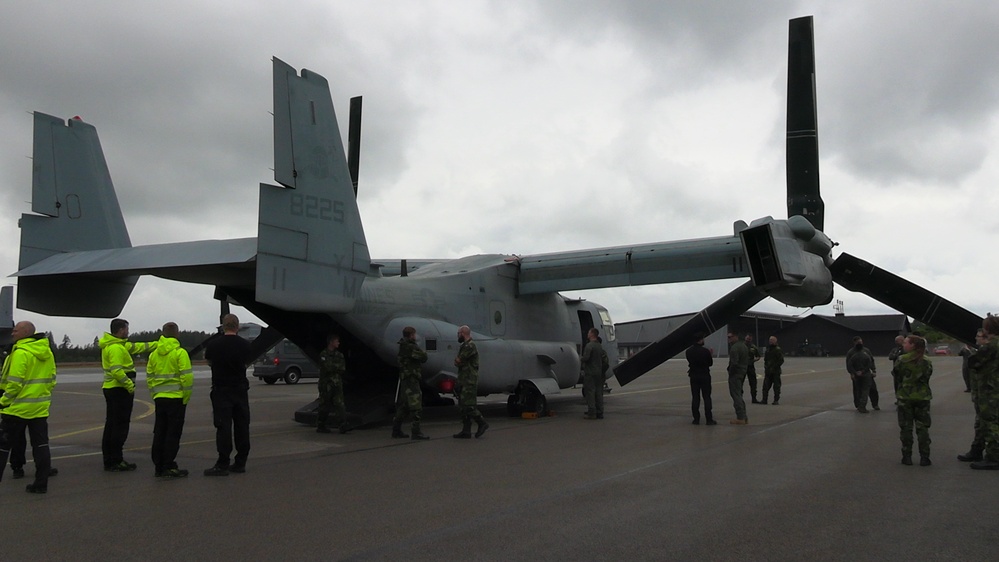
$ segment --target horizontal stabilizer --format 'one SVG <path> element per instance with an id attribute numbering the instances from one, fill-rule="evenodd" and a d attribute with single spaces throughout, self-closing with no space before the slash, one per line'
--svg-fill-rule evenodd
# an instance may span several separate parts
<path id="1" fill-rule="evenodd" d="M 305 311 L 344 312 L 351 310 L 369 269 L 370 259 L 327 80 L 320 75 L 303 69 L 300 76 L 287 64 L 275 58 L 273 62 L 274 92 L 274 129 L 275 179 L 280 186 L 260 184 L 256 285 L 256 301 L 289 310 Z"/>
<path id="2" fill-rule="evenodd" d="M 913 317 L 965 343 L 973 344 L 976 331 L 982 326 L 983 318 L 935 294 L 900 277 L 849 254 L 843 252 L 830 267 L 834 281 L 850 291 L 863 293 L 896 310 Z"/>

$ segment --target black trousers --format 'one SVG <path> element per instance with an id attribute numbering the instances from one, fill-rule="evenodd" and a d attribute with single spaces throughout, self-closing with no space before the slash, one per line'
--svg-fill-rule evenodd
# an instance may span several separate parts
<path id="1" fill-rule="evenodd" d="M 27 440 L 25 431 L 20 431 L 6 436 L 10 450 L 9 462 L 12 469 L 21 469 L 26 463 L 26 454 Z"/>
<path id="2" fill-rule="evenodd" d="M 103 462 L 105 467 L 116 465 L 123 461 L 123 448 L 129 433 L 130 418 L 133 410 L 134 396 L 124 388 L 118 387 L 103 389 L 106 402 L 106 417 L 102 443 Z"/>
<path id="3" fill-rule="evenodd" d="M 155 398 L 155 416 L 153 441 L 151 449 L 151 457 L 156 471 L 160 472 L 178 467 L 175 461 L 179 450 L 185 420 L 186 406 L 181 398 Z"/>
<path id="4" fill-rule="evenodd" d="M 248 389 L 236 387 L 216 387 L 211 390 L 210 396 L 213 408 L 213 419 L 216 430 L 216 441 L 218 453 L 217 467 L 229 467 L 229 459 L 235 445 L 236 453 L 233 464 L 240 466 L 245 465 L 250 448 L 249 430 L 250 416 L 248 401 Z"/>
<path id="5" fill-rule="evenodd" d="M 712 420 L 711 378 L 710 375 L 694 375 L 690 377 L 690 385 L 692 397 L 691 409 L 694 420 L 700 420 L 700 415 L 699 410 L 702 397 L 704 402 L 704 412 L 706 420 Z"/>
<path id="6" fill-rule="evenodd" d="M 19 435 L 23 438 L 24 433 L 27 428 L 32 448 L 32 452 L 36 467 L 34 486 L 46 488 L 51 466 L 51 457 L 48 440 L 47 417 L 40 418 L 26 419 L 11 415 L 5 414 L 0 417 L 0 480 L 6 466 L 10 452 L 10 443 L 14 435 Z"/>

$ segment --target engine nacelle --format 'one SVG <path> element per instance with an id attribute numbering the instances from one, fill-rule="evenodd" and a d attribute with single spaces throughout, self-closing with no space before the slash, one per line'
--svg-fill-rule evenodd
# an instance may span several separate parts
<path id="1" fill-rule="evenodd" d="M 833 294 L 832 277 L 827 265 L 832 261 L 831 254 L 832 242 L 825 234 L 818 230 L 805 218 L 797 215 L 785 220 L 776 220 L 771 217 L 759 219 L 739 231 L 752 280 L 756 288 L 765 294 L 787 305 L 799 307 L 810 307 L 830 303 Z"/>

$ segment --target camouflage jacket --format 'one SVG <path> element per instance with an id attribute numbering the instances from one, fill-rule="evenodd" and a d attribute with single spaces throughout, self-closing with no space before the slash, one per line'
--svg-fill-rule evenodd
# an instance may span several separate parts
<path id="1" fill-rule="evenodd" d="M 982 389 L 989 393 L 993 392 L 999 388 L 999 337 L 993 336 L 989 341 L 980 347 L 975 354 L 969 357 L 969 366 L 972 376 L 977 376 L 978 382 Z"/>
<path id="2" fill-rule="evenodd" d="M 332 384 L 334 385 L 341 384 L 343 375 L 346 373 L 346 362 L 343 354 L 337 350 L 324 349 L 320 354 L 319 367 L 320 372 L 319 379 L 319 385 Z"/>
<path id="3" fill-rule="evenodd" d="M 399 341 L 398 361 L 400 368 L 400 379 L 414 378 L 419 380 L 421 372 L 421 365 L 426 362 L 428 358 L 427 353 L 418 346 L 416 342 L 402 337 Z"/>
<path id="4" fill-rule="evenodd" d="M 470 384 L 476 384 L 479 367 L 479 355 L 476 346 L 470 339 L 461 344 L 458 354 L 454 362 L 455 366 L 459 368 L 459 384 L 463 386 Z"/>
<path id="5" fill-rule="evenodd" d="M 896 391 L 896 397 L 901 400 L 929 401 L 933 398 L 929 384 L 929 380 L 933 372 L 932 363 L 924 357 L 920 359 L 915 352 L 910 352 L 899 357 L 894 366 L 892 372 L 893 377 L 898 381 L 898 387 Z"/>
<path id="6" fill-rule="evenodd" d="M 781 373 L 781 367 L 784 361 L 784 356 L 781 349 L 777 344 L 772 346 L 768 346 L 764 356 L 764 367 L 766 373 Z"/>

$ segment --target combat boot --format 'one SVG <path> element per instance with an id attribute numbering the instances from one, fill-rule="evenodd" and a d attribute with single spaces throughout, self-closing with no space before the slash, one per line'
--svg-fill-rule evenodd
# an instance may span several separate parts
<path id="1" fill-rule="evenodd" d="M 999 462 L 994 461 L 990 460 L 980 460 L 982 461 L 972 462 L 970 465 L 971 468 L 977 470 L 999 470 Z"/>
<path id="2" fill-rule="evenodd" d="M 921 456 L 919 465 L 922 466 L 930 466 L 932 463 L 929 457 L 930 456 Z"/>
<path id="3" fill-rule="evenodd" d="M 414 423 L 412 426 L 412 435 L 411 440 L 429 440 L 430 437 L 422 433 L 419 423 Z"/>
<path id="4" fill-rule="evenodd" d="M 350 432 L 353 428 L 354 427 L 350 426 L 347 422 L 345 422 L 340 425 L 338 430 L 340 434 L 345 434 Z"/>
<path id="5" fill-rule="evenodd" d="M 969 462 L 982 461 L 984 457 L 982 448 L 972 445 L 971 449 L 967 453 L 963 454 L 959 454 L 957 457 L 959 461 L 964 462 Z"/>
<path id="6" fill-rule="evenodd" d="M 402 421 L 395 421 L 392 430 L 391 438 L 409 438 L 410 436 L 409 434 L 405 434 L 401 428 Z"/>
<path id="7" fill-rule="evenodd" d="M 910 466 L 914 463 L 912 463 L 911 453 L 909 454 L 903 453 L 902 459 L 901 460 L 901 464 L 905 465 Z"/>
<path id="8" fill-rule="evenodd" d="M 460 439 L 467 439 L 471 438 L 471 420 L 462 420 L 463 426 L 460 432 L 453 435 L 453 438 Z"/>
<path id="9" fill-rule="evenodd" d="M 477 422 L 477 430 L 474 436 L 477 438 L 481 437 L 485 432 L 488 429 L 489 425 L 484 418 L 480 418 Z"/>

